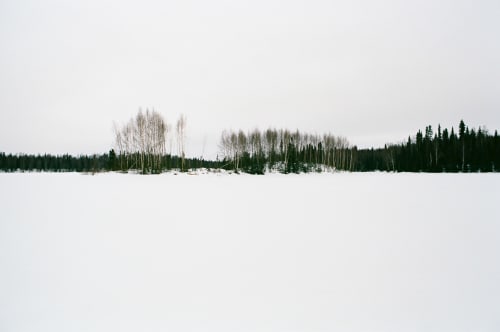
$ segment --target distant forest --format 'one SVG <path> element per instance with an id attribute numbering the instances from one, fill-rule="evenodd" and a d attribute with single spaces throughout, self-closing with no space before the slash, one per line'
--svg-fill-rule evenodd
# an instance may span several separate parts
<path id="1" fill-rule="evenodd" d="M 360 149 L 350 145 L 347 139 L 330 134 L 318 135 L 280 129 L 255 130 L 250 132 L 238 131 L 224 131 L 221 136 L 219 147 L 220 153 L 216 160 L 205 160 L 201 158 L 185 158 L 185 139 L 186 119 L 181 115 L 173 130 L 156 111 L 145 111 L 141 111 L 125 125 L 121 127 L 115 126 L 115 147 L 105 154 L 72 156 L 68 155 L 37 155 L 0 153 L 0 171 L 7 172 L 41 171 L 48 172 L 101 172 L 114 171 L 153 174 L 174 170 L 182 172 L 199 169 L 226 170 L 238 173 L 263 174 L 267 172 L 298 173 L 333 171 L 357 171 L 361 172 L 376 171 L 405 172 L 498 172 L 500 168 L 500 138 L 497 131 L 492 135 L 484 128 L 471 129 L 461 120 L 456 133 L 454 128 L 444 130 L 439 124 L 436 131 L 430 126 L 409 137 L 405 143 L 397 144 L 387 144 L 384 148 Z M 173 134 L 177 149 L 177 155 L 166 152 L 167 133 Z"/>
<path id="2" fill-rule="evenodd" d="M 378 170 L 404 172 L 498 172 L 500 168 L 500 138 L 496 129 L 492 136 L 486 128 L 469 129 L 462 119 L 458 125 L 458 135 L 453 127 L 449 130 L 438 125 L 436 132 L 431 126 L 427 126 L 424 132 L 417 131 L 415 138 L 409 137 L 406 143 L 386 145 L 383 149 L 358 150 L 357 171 L 364 171 Z"/>

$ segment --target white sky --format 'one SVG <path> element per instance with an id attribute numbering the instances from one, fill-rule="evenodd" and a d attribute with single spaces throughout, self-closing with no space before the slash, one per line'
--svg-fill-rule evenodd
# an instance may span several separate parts
<path id="1" fill-rule="evenodd" d="M 188 154 L 199 156 L 203 150 L 206 157 L 215 157 L 220 132 L 224 129 L 282 127 L 320 133 L 327 132 L 345 136 L 354 144 L 361 146 L 379 146 L 386 142 L 397 142 L 429 124 L 456 127 L 461 118 L 474 127 L 485 124 L 491 131 L 500 127 L 500 1 L 478 1 L 434 0 L 412 1 L 275 1 L 188 1 L 32 0 L 1 0 L 0 5 L 0 151 L 36 153 L 91 153 L 108 151 L 113 145 L 113 121 L 126 122 L 140 108 L 155 108 L 172 124 L 182 112 L 188 119 Z"/>

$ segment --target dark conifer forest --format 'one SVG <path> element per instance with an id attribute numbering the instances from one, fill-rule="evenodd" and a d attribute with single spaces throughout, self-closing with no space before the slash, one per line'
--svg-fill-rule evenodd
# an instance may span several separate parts
<path id="1" fill-rule="evenodd" d="M 497 130 L 492 136 L 486 128 L 469 129 L 464 122 L 460 121 L 457 134 L 454 128 L 444 130 L 439 124 L 435 131 L 431 126 L 427 126 L 424 131 L 418 131 L 414 137 L 408 137 L 407 142 L 399 144 L 388 144 L 382 149 L 358 150 L 356 167 L 356 171 L 371 171 L 375 170 L 403 172 L 498 172 L 500 165 L 500 139 Z"/>
<path id="2" fill-rule="evenodd" d="M 321 135 L 303 133 L 296 131 L 269 129 L 262 131 L 256 130 L 246 133 L 242 131 L 226 131 L 222 133 L 219 146 L 220 154 L 217 160 L 205 160 L 201 158 L 185 158 L 184 153 L 184 136 L 185 121 L 182 117 L 177 124 L 179 155 L 165 154 L 165 140 L 161 133 L 169 128 L 155 112 L 140 114 L 128 125 L 117 131 L 117 145 L 121 148 L 116 152 L 113 148 L 107 153 L 92 155 L 50 155 L 8 154 L 0 153 L 0 171 L 7 172 L 40 171 L 45 172 L 80 172 L 133 171 L 145 174 L 153 174 L 171 170 L 186 171 L 200 169 L 222 169 L 253 174 L 263 174 L 267 172 L 298 173 L 333 171 L 345 171 L 436 172 L 497 172 L 500 168 L 500 138 L 497 131 L 491 134 L 484 128 L 472 129 L 461 120 L 457 131 L 439 126 L 435 129 L 430 126 L 407 138 L 406 142 L 398 144 L 387 144 L 384 148 L 358 149 L 348 143 L 347 139 L 329 134 Z M 133 128 L 143 128 L 134 132 Z M 128 143 L 128 139 L 137 144 Z"/>

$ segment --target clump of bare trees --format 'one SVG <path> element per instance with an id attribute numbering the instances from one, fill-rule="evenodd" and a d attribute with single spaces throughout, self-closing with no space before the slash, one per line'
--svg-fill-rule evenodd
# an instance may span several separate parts
<path id="1" fill-rule="evenodd" d="M 124 171 L 131 170 L 138 170 L 144 174 L 155 173 L 160 173 L 165 169 L 178 168 L 182 171 L 186 170 L 185 144 L 186 140 L 186 118 L 182 114 L 176 124 L 175 137 L 170 140 L 170 148 L 176 140 L 178 156 L 172 156 L 172 150 L 168 155 L 166 150 L 168 135 L 172 132 L 171 127 L 159 113 L 154 110 L 150 111 L 147 108 L 146 111 L 139 110 L 138 114 L 122 126 L 114 125 L 115 139 L 115 146 L 118 152 L 117 160 L 118 168 Z M 190 164 L 194 160 L 188 160 Z"/>
<path id="2" fill-rule="evenodd" d="M 150 173 L 159 173 L 162 169 L 162 159 L 166 152 L 166 136 L 169 130 L 169 126 L 160 114 L 153 110 L 151 111 L 147 110 L 143 113 L 140 109 L 138 114 L 121 127 L 118 127 L 115 123 L 115 141 L 119 156 L 120 167 L 122 170 L 135 169 L 140 170 L 143 174 Z"/>
<path id="3" fill-rule="evenodd" d="M 276 170 L 286 173 L 328 169 L 337 170 L 353 170 L 355 166 L 356 152 L 356 147 L 350 147 L 346 138 L 330 134 L 320 135 L 302 133 L 297 130 L 293 132 L 286 129 L 268 129 L 262 132 L 257 129 L 246 133 L 242 131 L 223 131 L 219 146 L 227 168 L 228 164 L 237 172 L 241 170 L 246 172 L 262 174 L 267 170 Z"/>

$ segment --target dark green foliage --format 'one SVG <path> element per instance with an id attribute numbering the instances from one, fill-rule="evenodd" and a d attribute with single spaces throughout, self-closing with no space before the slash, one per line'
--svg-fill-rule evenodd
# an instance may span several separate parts
<path id="1" fill-rule="evenodd" d="M 71 156 L 67 154 L 55 156 L 46 154 L 44 155 L 31 155 L 19 154 L 17 155 L 1 153 L 0 156 L 0 170 L 5 172 L 24 171 L 40 171 L 63 172 L 96 172 L 110 170 L 109 154 L 96 155 L 86 156 L 88 155 L 75 156 Z"/>
<path id="2" fill-rule="evenodd" d="M 438 132 L 434 134 L 431 126 L 425 127 L 425 136 L 420 130 L 416 134 L 414 141 L 410 137 L 406 143 L 398 145 L 387 146 L 383 149 L 358 150 L 357 155 L 356 171 L 371 171 L 376 170 L 406 172 L 496 172 L 500 167 L 500 146 L 497 131 L 493 137 L 483 128 L 469 129 L 464 122 L 460 121 L 458 138 L 453 128 L 449 131 L 438 126 Z"/>
<path id="3" fill-rule="evenodd" d="M 111 149 L 109 153 L 109 159 L 108 170 L 110 170 L 114 171 L 119 170 L 119 165 L 117 157 L 115 152 L 114 149 Z"/>
<path id="4" fill-rule="evenodd" d="M 110 150 L 109 154 L 72 156 L 67 154 L 63 155 L 38 155 L 10 154 L 0 153 L 0 171 L 9 172 L 41 171 L 52 172 L 92 172 L 92 173 L 118 170 L 125 171 L 131 170 L 142 171 L 135 168 L 133 163 L 129 163 L 128 169 L 120 167 L 120 161 L 114 150 Z M 186 166 L 190 169 L 205 168 L 220 168 L 221 163 L 217 161 L 209 161 L 195 158 L 189 159 L 185 159 Z M 175 169 L 174 165 L 178 164 L 180 157 L 167 155 L 162 158 L 162 169 L 166 170 Z"/>

